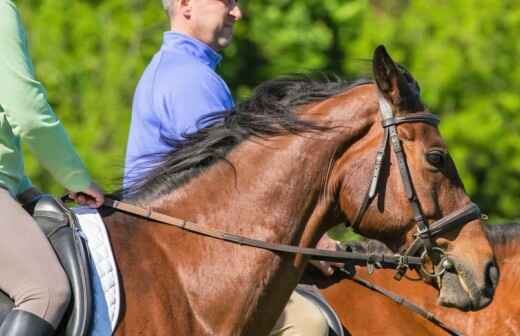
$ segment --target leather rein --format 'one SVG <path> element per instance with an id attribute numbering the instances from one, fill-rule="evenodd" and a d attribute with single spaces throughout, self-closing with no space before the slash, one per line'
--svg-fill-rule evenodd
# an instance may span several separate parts
<path id="1" fill-rule="evenodd" d="M 370 254 L 345 251 L 335 251 L 310 248 L 304 248 L 291 245 L 273 243 L 254 239 L 206 227 L 201 226 L 196 223 L 170 216 L 154 211 L 150 208 L 145 208 L 112 199 L 106 198 L 104 205 L 111 208 L 155 222 L 173 226 L 189 232 L 240 245 L 253 247 L 279 253 L 292 254 L 300 254 L 315 260 L 344 263 L 350 265 L 369 266 L 369 271 L 373 271 L 374 267 L 383 268 L 393 268 L 397 270 L 396 278 L 401 278 L 410 267 L 420 267 L 427 276 L 438 277 L 449 267 L 448 258 L 444 251 L 437 247 L 433 247 L 431 238 L 438 234 L 455 228 L 480 217 L 480 209 L 473 203 L 444 217 L 428 226 L 422 214 L 420 205 L 414 190 L 396 127 L 398 124 L 422 122 L 437 126 L 439 119 L 431 113 L 422 112 L 398 117 L 394 117 L 392 109 L 386 100 L 380 97 L 380 106 L 385 132 L 383 142 L 378 152 L 372 178 L 365 199 L 356 216 L 354 228 L 360 223 L 364 214 L 377 193 L 382 167 L 388 157 L 387 150 L 389 141 L 399 161 L 399 168 L 407 196 L 413 208 L 417 225 L 417 231 L 416 238 L 404 254 Z M 442 271 L 431 275 L 424 269 L 424 260 L 426 255 L 432 256 L 435 252 L 440 254 Z M 422 248 L 426 251 L 418 257 L 416 253 Z"/>
<path id="2" fill-rule="evenodd" d="M 341 251 L 335 251 L 310 248 L 304 248 L 291 245 L 273 243 L 249 238 L 239 235 L 231 234 L 223 231 L 201 226 L 193 222 L 159 213 L 154 211 L 150 208 L 145 208 L 108 198 L 105 198 L 104 206 L 129 214 L 155 222 L 172 226 L 197 234 L 240 245 L 253 247 L 279 253 L 294 254 L 300 254 L 308 257 L 314 260 L 345 263 L 352 265 L 364 266 L 368 264 L 376 265 L 383 268 L 394 268 L 403 263 L 416 266 L 420 266 L 422 262 L 421 258 L 417 257 L 404 257 L 400 255 L 370 254 Z"/>

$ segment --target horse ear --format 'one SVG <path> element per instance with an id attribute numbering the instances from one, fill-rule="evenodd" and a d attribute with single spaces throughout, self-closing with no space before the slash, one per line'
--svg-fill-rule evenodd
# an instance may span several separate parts
<path id="1" fill-rule="evenodd" d="M 410 87 L 409 80 L 404 76 L 404 72 L 408 74 L 409 77 L 413 79 L 407 71 L 402 71 L 400 66 L 395 63 L 387 52 L 384 46 L 380 45 L 375 49 L 373 59 L 373 69 L 374 75 L 378 88 L 387 100 L 397 107 L 400 107 L 401 112 L 405 112 L 409 107 L 409 102 L 418 100 L 418 90 L 414 90 Z"/>

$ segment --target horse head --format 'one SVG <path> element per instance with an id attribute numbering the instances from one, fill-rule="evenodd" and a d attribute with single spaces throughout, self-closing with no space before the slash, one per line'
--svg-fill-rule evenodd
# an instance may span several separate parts
<path id="1" fill-rule="evenodd" d="M 477 207 L 471 203 L 451 157 L 437 127 L 438 119 L 430 113 L 420 99 L 419 85 L 408 71 L 394 62 L 383 47 L 377 47 L 373 59 L 373 70 L 376 84 L 357 88 L 359 97 L 371 96 L 375 104 L 362 112 L 372 116 L 365 119 L 373 121 L 360 128 L 358 140 L 339 155 L 332 168 L 329 181 L 332 190 L 337 190 L 341 213 L 348 225 L 364 236 L 382 241 L 396 251 L 405 251 L 424 256 L 425 262 L 431 263 L 437 284 L 440 288 L 439 301 L 443 305 L 457 307 L 464 310 L 477 310 L 490 303 L 498 278 L 498 272 L 494 262 L 492 249 L 483 230 Z M 430 229 L 439 222 L 452 222 L 438 230 Z M 454 222 L 450 214 L 460 215 L 460 209 L 464 209 L 465 214 Z"/>

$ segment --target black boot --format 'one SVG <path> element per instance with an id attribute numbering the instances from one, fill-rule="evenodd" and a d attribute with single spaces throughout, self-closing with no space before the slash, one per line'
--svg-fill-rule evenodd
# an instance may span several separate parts
<path id="1" fill-rule="evenodd" d="M 50 336 L 54 335 L 55 331 L 51 324 L 37 316 L 28 312 L 20 310 L 12 310 L 6 317 L 0 327 L 0 335 L 5 336 Z"/>

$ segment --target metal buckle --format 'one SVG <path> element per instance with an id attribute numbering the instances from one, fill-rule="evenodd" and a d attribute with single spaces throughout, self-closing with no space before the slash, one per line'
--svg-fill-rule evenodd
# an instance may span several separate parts
<path id="1" fill-rule="evenodd" d="M 414 235 L 415 238 L 421 237 L 419 238 L 423 239 L 428 239 L 430 236 L 430 228 L 427 226 L 422 227 L 424 228 L 418 227 L 416 228 L 417 232 Z"/>
<path id="2" fill-rule="evenodd" d="M 367 271 L 369 275 L 372 275 L 374 272 L 375 268 L 382 268 L 382 265 L 376 260 L 376 256 L 374 254 L 370 254 L 368 255 L 367 264 Z"/>
<path id="3" fill-rule="evenodd" d="M 423 275 L 430 278 L 437 278 L 443 275 L 445 272 L 453 267 L 453 263 L 441 248 L 437 247 L 432 247 L 430 252 L 435 252 L 439 254 L 440 258 L 440 262 L 436 265 L 433 266 L 434 268 L 433 272 L 426 270 L 424 266 L 424 262 L 420 265 L 420 270 Z M 427 252 L 426 248 L 420 256 L 421 260 L 424 260 L 428 254 L 428 250 Z M 435 271 L 435 267 L 440 265 L 441 269 L 439 271 Z"/>
<path id="4" fill-rule="evenodd" d="M 394 278 L 395 280 L 400 281 L 402 278 L 410 268 L 410 266 L 408 263 L 408 256 L 406 255 L 396 255 L 398 258 L 398 264 L 396 268 L 396 273 L 394 274 Z"/>

